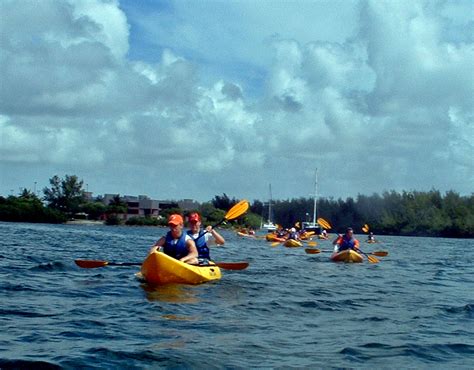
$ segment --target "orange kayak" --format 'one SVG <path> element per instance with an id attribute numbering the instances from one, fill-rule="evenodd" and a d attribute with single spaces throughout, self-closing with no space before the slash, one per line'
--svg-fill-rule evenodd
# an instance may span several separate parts
<path id="1" fill-rule="evenodd" d="M 284 242 L 285 240 L 284 238 L 280 238 L 278 237 L 274 234 L 267 234 L 266 236 L 266 240 L 270 242 Z"/>

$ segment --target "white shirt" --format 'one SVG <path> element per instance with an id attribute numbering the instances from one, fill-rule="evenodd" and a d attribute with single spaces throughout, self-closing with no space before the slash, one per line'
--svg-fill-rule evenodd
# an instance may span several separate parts
<path id="1" fill-rule="evenodd" d="M 213 245 L 217 244 L 215 239 L 210 232 L 209 232 L 205 234 L 200 238 L 205 238 L 206 243 L 208 247 Z M 193 234 L 192 233 L 192 237 L 196 242 L 196 240 L 199 236 L 200 232 L 197 233 Z M 204 232 L 203 230 L 202 232 Z"/>

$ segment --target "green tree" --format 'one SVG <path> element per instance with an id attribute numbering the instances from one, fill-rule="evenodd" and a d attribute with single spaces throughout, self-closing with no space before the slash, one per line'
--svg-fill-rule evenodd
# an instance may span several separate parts
<path id="1" fill-rule="evenodd" d="M 127 203 L 121 200 L 121 198 L 119 194 L 117 194 L 109 201 L 109 205 L 107 207 L 107 213 L 110 214 L 120 214 L 127 213 Z"/>
<path id="2" fill-rule="evenodd" d="M 107 206 L 106 206 L 101 202 L 86 202 L 80 206 L 80 210 L 88 214 L 88 218 L 92 220 L 98 220 L 101 216 L 105 214 L 107 210 Z"/>
<path id="3" fill-rule="evenodd" d="M 63 180 L 56 175 L 49 180 L 51 188 L 44 187 L 43 191 L 45 200 L 50 208 L 55 209 L 70 215 L 78 211 L 80 206 L 85 200 L 85 193 L 82 187 L 84 182 L 78 180 L 77 176 L 73 175 L 72 176 L 66 175 Z"/>

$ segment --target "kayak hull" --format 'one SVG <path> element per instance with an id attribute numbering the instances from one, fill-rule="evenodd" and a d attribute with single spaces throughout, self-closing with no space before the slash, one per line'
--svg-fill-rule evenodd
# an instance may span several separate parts
<path id="1" fill-rule="evenodd" d="M 256 237 L 256 235 L 253 235 L 241 232 L 237 232 L 237 235 L 243 237 L 255 239 Z"/>
<path id="2" fill-rule="evenodd" d="M 214 265 L 208 266 L 197 266 L 188 264 L 175 259 L 161 252 L 153 252 L 148 255 L 141 267 L 141 273 L 142 277 L 147 283 L 160 285 L 165 284 L 198 284 L 220 279 L 221 277 L 221 272 L 218 266 Z"/>
<path id="3" fill-rule="evenodd" d="M 293 239 L 289 239 L 284 242 L 284 246 L 287 247 L 292 248 L 297 247 L 301 247 L 304 245 L 301 242 Z"/>
<path id="4" fill-rule="evenodd" d="M 285 240 L 284 238 L 280 238 L 273 234 L 267 234 L 265 237 L 268 242 L 284 242 Z"/>
<path id="5" fill-rule="evenodd" d="M 343 251 L 335 253 L 332 254 L 331 259 L 332 261 L 336 262 L 355 263 L 359 263 L 363 262 L 363 255 L 351 249 L 348 249 Z"/>

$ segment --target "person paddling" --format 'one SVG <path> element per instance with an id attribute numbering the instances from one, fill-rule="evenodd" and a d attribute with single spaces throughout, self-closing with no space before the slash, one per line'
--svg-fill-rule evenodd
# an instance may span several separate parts
<path id="1" fill-rule="evenodd" d="M 340 252 L 344 250 L 351 249 L 356 250 L 356 252 L 359 248 L 359 241 L 353 237 L 353 230 L 350 226 L 346 231 L 344 235 L 339 234 L 337 238 L 333 241 L 334 248 L 334 252 Z"/>
<path id="2" fill-rule="evenodd" d="M 193 238 L 183 231 L 184 224 L 182 216 L 178 214 L 171 214 L 168 219 L 168 225 L 170 229 L 165 236 L 161 237 L 150 249 L 150 254 L 160 249 L 166 254 L 183 262 L 190 264 L 198 264 L 198 251 Z"/>
<path id="3" fill-rule="evenodd" d="M 288 238 L 286 239 L 291 239 L 299 241 L 300 239 L 299 234 L 294 227 L 289 230 Z"/>
<path id="4" fill-rule="evenodd" d="M 214 245 L 225 245 L 225 239 L 211 226 L 207 226 L 205 230 L 200 229 L 202 224 L 200 215 L 196 212 L 192 212 L 188 217 L 188 223 L 189 229 L 187 233 L 194 241 L 196 245 L 198 252 L 198 261 L 199 265 L 207 265 L 211 259 L 210 254 L 209 246 Z"/>
<path id="5" fill-rule="evenodd" d="M 370 232 L 368 236 L 367 242 L 371 243 L 375 243 L 376 242 L 375 237 L 373 233 L 374 232 Z"/>

